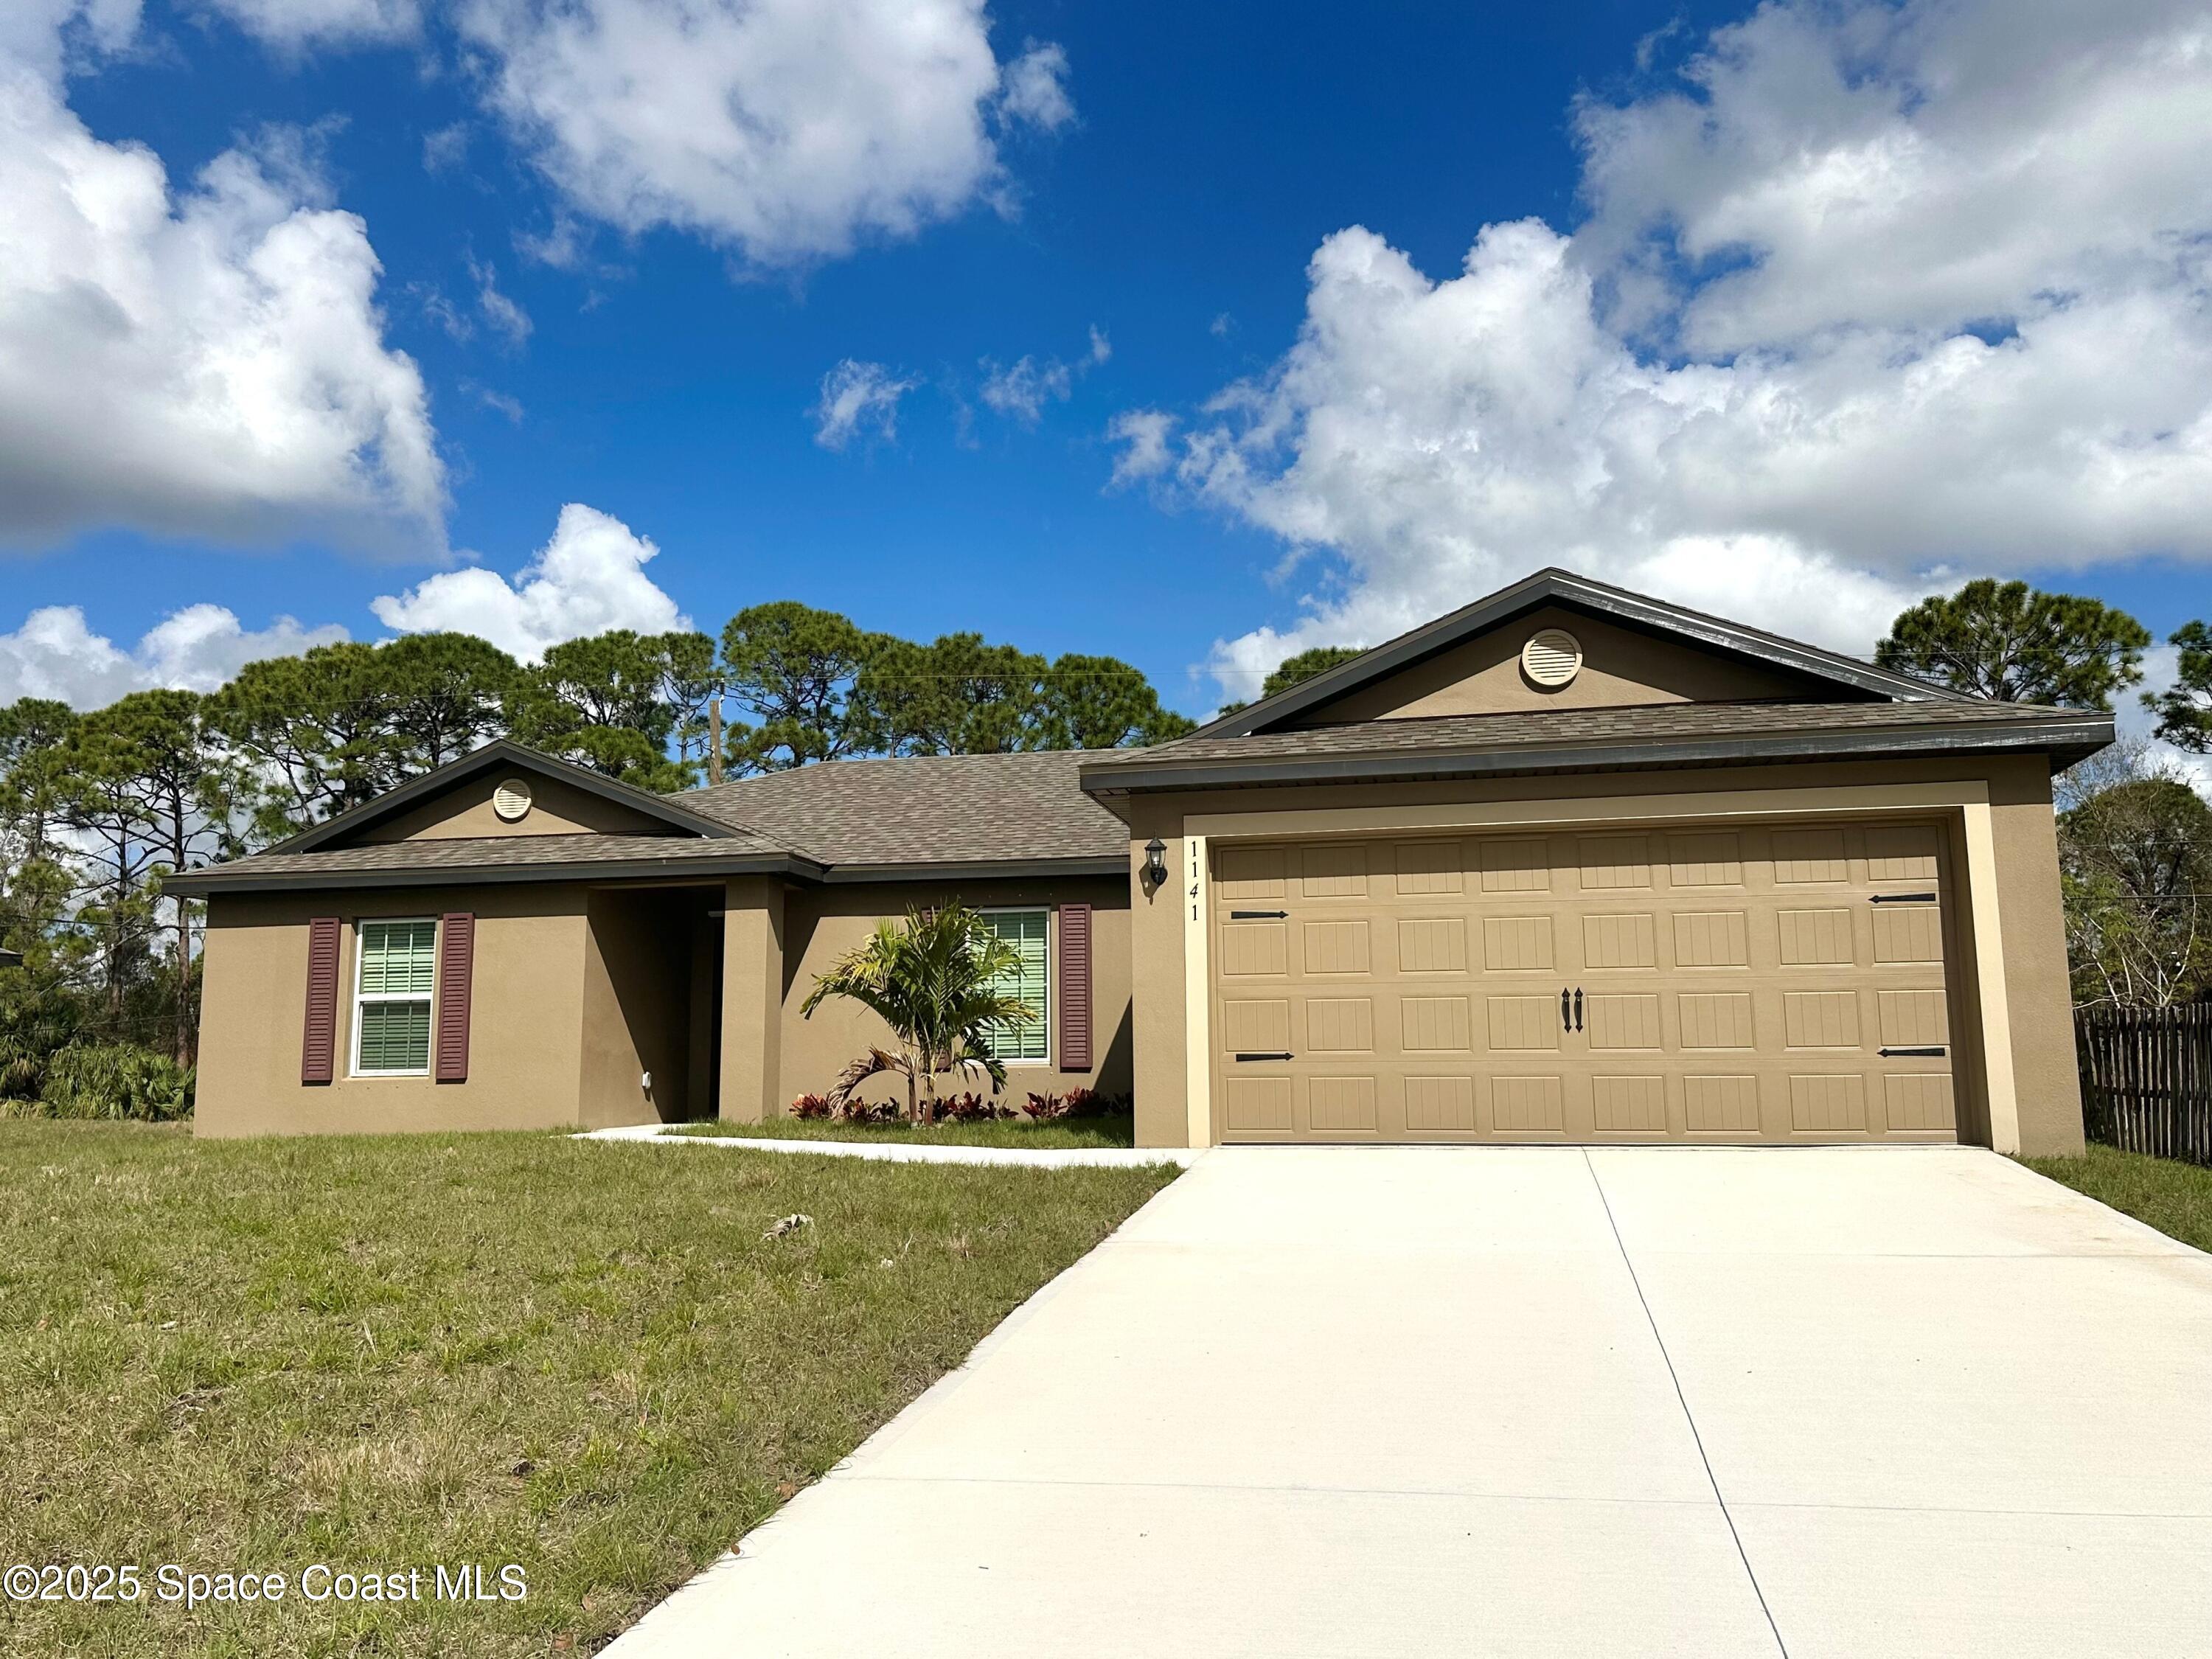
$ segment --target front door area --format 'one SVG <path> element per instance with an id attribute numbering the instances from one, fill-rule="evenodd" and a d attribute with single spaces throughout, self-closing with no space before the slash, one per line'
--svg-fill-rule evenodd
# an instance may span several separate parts
<path id="1" fill-rule="evenodd" d="M 1943 830 L 1936 821 L 1898 820 L 1424 835 L 1221 844 L 1213 850 L 1214 1085 L 1225 1140 L 1834 1141 L 1955 1139 Z"/>

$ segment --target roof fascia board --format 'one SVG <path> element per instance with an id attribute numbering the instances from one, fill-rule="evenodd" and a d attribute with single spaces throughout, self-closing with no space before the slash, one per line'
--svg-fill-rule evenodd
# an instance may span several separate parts
<path id="1" fill-rule="evenodd" d="M 192 895 L 302 890 L 376 889 L 530 883 L 563 884 L 623 879 L 766 874 L 819 883 L 825 872 L 820 865 L 787 854 L 744 854 L 727 857 L 610 860 L 555 866 L 520 864 L 466 866 L 439 866 L 370 870 L 255 871 L 250 860 L 165 877 L 163 890 Z"/>
<path id="2" fill-rule="evenodd" d="M 1885 671 L 1804 644 L 1688 611 L 1559 569 L 1546 569 L 1374 648 L 1361 656 L 1200 728 L 1192 738 L 1251 735 L 1399 671 L 1547 603 L 1573 604 L 1610 617 L 1897 700 L 1972 701 L 1960 692 Z"/>
<path id="3" fill-rule="evenodd" d="M 398 787 L 373 799 L 264 850 L 270 853 L 303 853 L 327 844 L 333 839 L 373 826 L 425 798 L 502 764 L 535 772 L 706 838 L 727 838 L 739 832 L 732 826 L 672 805 L 665 798 L 604 776 L 503 738 Z"/>
<path id="4" fill-rule="evenodd" d="M 1115 769 L 1081 780 L 1086 793 L 1126 793 L 1260 784 L 1382 780 L 1410 776 L 1479 775 L 1509 772 L 1636 769 L 1716 761 L 1876 757 L 2022 750 L 2057 754 L 2094 752 L 2113 740 L 2110 719 L 2092 721 L 1922 728 L 1905 735 L 1888 729 L 1856 732 L 1776 734 L 1749 737 L 1647 740 L 1536 748 L 1518 746 L 1474 751 L 1419 750 L 1244 760 L 1217 759 Z"/>
<path id="5" fill-rule="evenodd" d="M 959 880 L 1127 875 L 1128 865 L 1125 857 L 1076 857 L 1073 858 L 963 861 L 924 864 L 830 866 L 823 878 L 826 884 L 938 882 Z"/>

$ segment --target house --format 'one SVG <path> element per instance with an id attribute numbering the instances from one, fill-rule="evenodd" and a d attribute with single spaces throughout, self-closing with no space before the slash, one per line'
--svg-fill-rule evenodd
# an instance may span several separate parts
<path id="1" fill-rule="evenodd" d="M 2050 779 L 2112 740 L 2110 716 L 1982 701 L 1560 571 L 1548 569 L 1178 740 L 1145 750 L 836 762 L 658 798 L 499 743 L 258 855 L 172 879 L 209 902 L 198 1132 L 208 1134 L 544 1126 L 774 1116 L 883 1035 L 851 1004 L 798 1012 L 814 977 L 884 916 L 957 899 L 984 912 L 1024 956 L 1018 989 L 1044 1017 L 1006 1040 L 1010 1090 L 1132 1090 L 1141 1145 L 1258 1141 L 1969 1141 L 2036 1155 L 2081 1144 Z"/>

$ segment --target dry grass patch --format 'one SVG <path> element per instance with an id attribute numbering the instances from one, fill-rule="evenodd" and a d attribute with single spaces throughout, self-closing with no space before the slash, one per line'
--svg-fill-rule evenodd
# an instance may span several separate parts
<path id="1" fill-rule="evenodd" d="M 125 1125 L 0 1122 L 0 1561 L 164 1564 L 297 1573 L 315 1562 L 376 1572 L 463 1562 L 524 1566 L 530 1592 L 522 1603 L 313 1606 L 294 1594 L 273 1608 L 0 1607 L 0 1652 L 118 1656 L 516 1655 L 592 1650 L 847 1452 L 1171 1177 L 1172 1169 L 1034 1170 L 801 1158 L 733 1159 L 529 1134 L 198 1143 L 178 1131 Z M 800 1212 L 813 1223 L 772 1243 L 761 1237 L 776 1218 Z"/>

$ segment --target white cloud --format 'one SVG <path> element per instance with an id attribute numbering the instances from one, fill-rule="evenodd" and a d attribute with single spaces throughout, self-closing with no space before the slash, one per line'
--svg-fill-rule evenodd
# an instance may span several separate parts
<path id="1" fill-rule="evenodd" d="M 234 24 L 278 51 L 295 53 L 309 47 L 412 39 L 422 27 L 422 9 L 416 0 L 202 0 L 202 3 L 228 16 Z"/>
<path id="2" fill-rule="evenodd" d="M 459 167 L 465 158 L 471 135 L 466 121 L 457 121 L 426 133 L 422 142 L 422 161 L 425 170 L 434 174 L 442 173 Z"/>
<path id="3" fill-rule="evenodd" d="M 643 568 L 659 550 L 651 540 L 637 536 L 618 520 L 580 503 L 563 506 L 552 538 L 511 580 L 479 567 L 435 574 L 399 596 L 379 597 L 370 607 L 380 622 L 398 634 L 450 630 L 476 634 L 526 661 L 536 661 L 550 645 L 620 628 L 653 634 L 690 626 L 672 599 L 645 574 Z"/>
<path id="4" fill-rule="evenodd" d="M 1165 472 L 1174 462 L 1169 443 L 1177 424 L 1176 416 L 1159 410 L 1134 410 L 1120 412 L 1109 420 L 1106 432 L 1109 441 L 1125 446 L 1114 465 L 1111 483 L 1117 485 L 1158 477 Z"/>
<path id="5" fill-rule="evenodd" d="M 307 166 L 310 143 L 280 130 L 216 157 L 188 190 L 173 192 L 160 160 L 144 147 L 96 140 L 61 99 L 64 52 L 127 45 L 136 8 L 48 0 L 0 20 L 0 173 L 9 205 L 0 218 L 0 540 L 47 544 L 99 525 L 239 539 L 313 532 L 356 539 L 441 543 L 446 489 L 421 375 L 412 360 L 385 345 L 374 295 L 380 267 L 360 218 L 331 207 Z"/>
<path id="6" fill-rule="evenodd" d="M 895 374 L 883 364 L 844 359 L 832 368 L 822 380 L 818 401 L 811 412 L 817 424 L 816 441 L 823 447 L 840 450 L 865 428 L 887 441 L 896 437 L 896 410 L 900 398 L 918 382 Z"/>
<path id="7" fill-rule="evenodd" d="M 2212 556 L 2212 36 L 2197 6 L 1914 0 L 1900 6 L 1782 0 L 1711 37 L 1681 93 L 1577 110 L 1591 218 L 1570 237 L 1534 220 L 1483 227 L 1460 273 L 1434 281 L 1377 235 L 1357 227 L 1328 237 L 1310 262 L 1306 320 L 1295 343 L 1266 374 L 1223 390 L 1170 451 L 1155 410 L 1125 417 L 1116 479 L 1154 474 L 1282 539 L 1290 561 L 1325 554 L 1297 624 L 1218 647 L 1224 682 L 1307 644 L 1378 639 L 1554 562 L 1852 651 L 1866 651 L 1904 603 L 1969 574 L 2078 568 L 2149 552 Z"/>
<path id="8" fill-rule="evenodd" d="M 1001 76 L 1000 106 L 1008 118 L 1030 123 L 1048 132 L 1058 130 L 1074 119 L 1075 110 L 1065 87 L 1069 68 L 1066 50 L 1057 44 L 1031 45 L 1022 56 L 1007 64 Z"/>
<path id="9" fill-rule="evenodd" d="M 1024 356 L 1012 366 L 1002 368 L 989 358 L 981 362 L 985 376 L 979 393 L 983 402 L 994 410 L 1032 426 L 1037 423 L 1048 401 L 1066 401 L 1072 394 L 1073 375 L 1067 366 L 1053 359 L 1040 364 L 1033 356 Z"/>
<path id="10" fill-rule="evenodd" d="M 289 617 L 280 617 L 266 629 L 250 633 L 228 608 L 203 602 L 171 614 L 127 650 L 90 629 L 80 606 L 54 606 L 34 610 L 15 632 L 0 635 L 0 705 L 27 696 L 59 699 L 81 710 L 101 707 L 131 691 L 158 688 L 214 691 L 250 661 L 302 653 L 311 647 L 344 640 L 347 630 L 335 624 L 307 629 Z"/>
<path id="11" fill-rule="evenodd" d="M 781 266 L 846 253 L 864 236 L 904 237 L 999 192 L 1002 175 L 992 123 L 1026 122 L 1048 130 L 1071 118 L 1060 48 L 1039 46 L 1002 69 L 988 40 L 982 0 L 464 0 L 461 28 L 484 55 L 487 97 L 544 173 L 580 211 L 632 234 L 665 226 L 696 233 L 759 265 Z"/>
<path id="12" fill-rule="evenodd" d="M 495 272 L 489 264 L 471 258 L 470 270 L 478 286 L 478 308 L 492 326 L 506 337 L 511 346 L 519 347 L 525 343 L 532 331 L 532 321 L 520 306 L 496 287 Z"/>
<path id="13" fill-rule="evenodd" d="M 1055 358 L 1040 359 L 1027 354 L 1008 367 L 989 357 L 979 361 L 984 376 L 978 393 L 984 404 L 1031 428 L 1037 424 L 1048 404 L 1069 400 L 1077 380 L 1112 358 L 1111 342 L 1103 330 L 1094 324 L 1088 327 L 1086 351 L 1072 365 Z"/>

